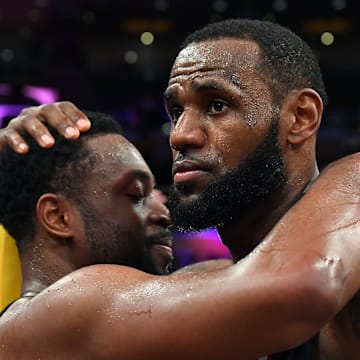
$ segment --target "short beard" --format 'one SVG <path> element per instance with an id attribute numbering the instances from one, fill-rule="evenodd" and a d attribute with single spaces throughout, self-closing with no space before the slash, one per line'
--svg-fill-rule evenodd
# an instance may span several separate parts
<path id="1" fill-rule="evenodd" d="M 200 231 L 207 228 L 212 228 L 224 226 L 228 223 L 239 219 L 257 206 L 265 199 L 276 191 L 285 182 L 284 163 L 280 146 L 278 139 L 279 131 L 279 122 L 278 115 L 272 119 L 272 123 L 268 133 L 264 139 L 250 156 L 235 169 L 228 172 L 217 180 L 209 184 L 202 192 L 197 199 L 188 204 L 182 203 L 181 198 L 173 186 L 170 191 L 168 204 L 174 226 L 180 231 Z"/>
<path id="2" fill-rule="evenodd" d="M 102 264 L 114 264 L 132 267 L 145 272 L 157 275 L 163 274 L 156 264 L 151 254 L 149 242 L 144 239 L 144 249 L 139 249 L 134 245 L 140 239 L 135 239 L 131 233 L 123 231 L 118 223 L 104 219 L 103 215 L 97 211 L 96 207 L 92 204 L 84 197 L 80 201 L 78 197 L 79 209 L 85 225 L 86 240 L 90 248 L 90 254 L 87 265 Z"/>

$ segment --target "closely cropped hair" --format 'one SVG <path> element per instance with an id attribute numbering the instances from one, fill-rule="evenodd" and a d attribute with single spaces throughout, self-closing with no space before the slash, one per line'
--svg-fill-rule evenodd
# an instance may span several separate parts
<path id="1" fill-rule="evenodd" d="M 210 40 L 215 40 L 225 38 L 233 38 L 253 41 L 257 43 L 260 49 L 260 60 L 258 63 L 258 69 L 263 74 L 272 92 L 275 104 L 280 105 L 286 96 L 293 90 L 306 87 L 313 88 L 320 96 L 325 106 L 327 103 L 327 96 L 320 69 L 318 62 L 310 47 L 298 36 L 288 29 L 280 25 L 268 21 L 245 19 L 229 19 L 207 25 L 187 36 L 181 47 L 182 49 L 193 43 L 198 43 Z"/>
<path id="2" fill-rule="evenodd" d="M 25 155 L 19 155 L 7 147 L 0 154 L 0 221 L 12 236 L 16 239 L 19 249 L 35 235 L 36 203 L 41 195 L 48 192 L 57 193 L 76 200 L 81 200 L 81 189 L 96 160 L 92 155 L 87 145 L 87 139 L 110 133 L 122 134 L 120 124 L 109 115 L 93 112 L 85 112 L 92 124 L 89 131 L 82 134 L 78 140 L 74 141 L 67 140 L 49 126 L 49 130 L 55 138 L 55 145 L 49 149 L 43 149 L 30 137 L 26 134 L 21 134 L 29 145 L 29 153 Z"/>

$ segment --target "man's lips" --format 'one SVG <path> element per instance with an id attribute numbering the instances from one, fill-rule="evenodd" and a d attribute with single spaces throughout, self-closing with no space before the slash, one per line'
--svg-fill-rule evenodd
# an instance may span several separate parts
<path id="1" fill-rule="evenodd" d="M 165 237 L 159 237 L 157 236 L 154 240 L 151 245 L 151 251 L 152 255 L 154 258 L 155 262 L 163 268 L 165 269 L 172 261 L 174 259 L 174 255 L 172 247 L 172 240 L 168 235 L 165 239 Z"/>
<path id="2" fill-rule="evenodd" d="M 200 175 L 205 172 L 202 170 L 190 170 L 192 171 L 187 171 L 179 172 L 175 173 L 174 178 L 174 182 L 177 183 L 182 182 L 189 181 Z"/>
<path id="3" fill-rule="evenodd" d="M 169 246 L 161 244 L 153 244 L 151 248 L 153 249 L 151 250 L 158 252 L 162 254 L 168 259 L 172 259 L 174 255 L 173 252 L 172 248 Z"/>
<path id="4" fill-rule="evenodd" d="M 205 171 L 206 173 L 206 168 L 201 164 L 194 162 L 185 160 L 183 161 L 174 163 L 172 172 L 173 174 L 174 182 L 182 182 L 191 180 L 196 177 L 202 175 Z"/>
<path id="5" fill-rule="evenodd" d="M 153 230 L 155 231 L 151 234 L 152 235 L 148 234 L 148 239 L 151 245 L 152 249 L 155 249 L 169 256 L 169 257 L 173 257 L 172 240 L 172 235 L 171 231 L 166 228 L 158 228 Z"/>

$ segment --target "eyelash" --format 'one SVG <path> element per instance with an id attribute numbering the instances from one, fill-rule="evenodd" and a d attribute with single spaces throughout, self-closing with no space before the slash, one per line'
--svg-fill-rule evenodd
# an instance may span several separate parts
<path id="1" fill-rule="evenodd" d="M 183 111 L 184 110 L 180 107 L 175 107 L 169 111 L 168 114 L 169 118 L 171 122 L 176 123 L 179 118 L 181 115 Z M 177 111 L 178 113 L 179 114 L 175 115 Z"/>
<path id="2" fill-rule="evenodd" d="M 140 205 L 144 203 L 145 197 L 145 196 L 141 194 L 142 195 L 136 195 L 128 194 L 128 196 L 135 204 L 139 204 Z"/>

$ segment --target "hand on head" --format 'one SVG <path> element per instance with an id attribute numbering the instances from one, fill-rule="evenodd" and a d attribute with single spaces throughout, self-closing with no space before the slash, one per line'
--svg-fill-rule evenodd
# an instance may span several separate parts
<path id="1" fill-rule="evenodd" d="M 54 142 L 54 138 L 49 132 L 43 123 L 46 122 L 58 131 L 58 133 L 64 136 L 65 138 L 74 140 L 78 138 L 81 132 L 87 131 L 90 127 L 91 123 L 85 114 L 70 102 L 64 101 L 50 104 L 40 105 L 23 109 L 19 115 L 11 120 L 7 127 L 0 130 L 0 151 L 7 145 L 20 154 L 28 153 L 28 145 L 22 136 L 22 132 L 26 132 L 34 138 L 41 147 L 47 148 L 53 146 Z"/>

